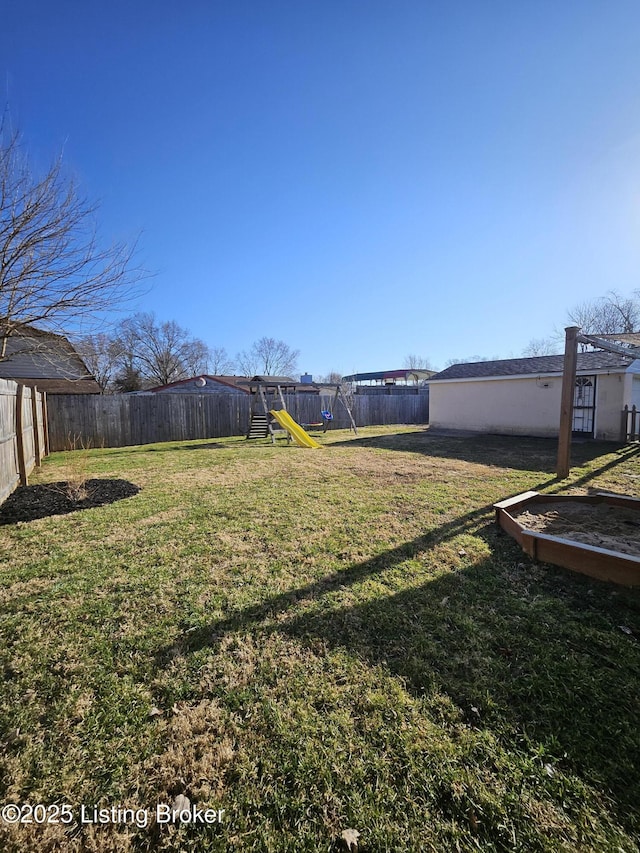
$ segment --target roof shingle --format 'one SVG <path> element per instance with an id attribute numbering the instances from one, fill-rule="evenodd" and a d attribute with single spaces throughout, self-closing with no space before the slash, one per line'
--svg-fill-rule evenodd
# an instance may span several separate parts
<path id="1" fill-rule="evenodd" d="M 563 372 L 564 354 L 523 358 L 455 364 L 438 373 L 429 380 L 431 382 L 445 380 L 537 375 L 561 374 Z M 585 372 L 616 369 L 625 369 L 634 360 L 633 356 L 625 356 L 599 351 L 577 354 L 577 372 Z"/>

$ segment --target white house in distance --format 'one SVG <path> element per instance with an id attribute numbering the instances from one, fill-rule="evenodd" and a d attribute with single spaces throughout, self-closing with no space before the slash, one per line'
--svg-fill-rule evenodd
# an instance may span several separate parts
<path id="1" fill-rule="evenodd" d="M 556 437 L 559 431 L 562 379 L 564 355 L 552 355 L 482 362 L 454 364 L 430 379 L 430 425 L 437 428 L 460 429 L 488 433 Z M 624 355 L 594 351 L 578 353 L 574 406 L 573 431 L 596 439 L 621 441 L 622 413 L 625 405 L 640 407 L 640 359 Z"/>

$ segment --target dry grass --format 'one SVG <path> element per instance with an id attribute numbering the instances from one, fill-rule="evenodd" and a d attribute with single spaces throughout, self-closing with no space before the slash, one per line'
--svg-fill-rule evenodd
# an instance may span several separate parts
<path id="1" fill-rule="evenodd" d="M 89 477 L 125 478 L 143 488 L 135 497 L 85 511 L 0 527 L 3 695 L 0 699 L 1 781 L 4 802 L 71 803 L 75 819 L 70 826 L 0 826 L 0 843 L 6 851 L 328 851 L 345 849 L 339 837 L 349 828 L 359 831 L 359 851 L 637 851 L 640 738 L 637 730 L 640 620 L 639 593 L 599 584 L 562 570 L 532 563 L 493 525 L 491 503 L 525 489 L 578 492 L 596 487 L 637 494 L 636 451 L 595 444 L 577 447 L 572 478 L 562 485 L 553 478 L 554 443 L 534 440 L 438 438 L 422 430 L 367 429 L 359 439 L 338 430 L 323 437 L 326 448 L 314 451 L 234 440 L 89 451 L 84 464 Z M 172 802 L 182 794 L 199 806 L 226 809 L 221 826 L 161 825 L 150 815 L 157 802 Z M 150 810 L 148 826 L 80 823 L 80 804 Z M 41 483 L 59 481 L 70 454 L 56 454 L 38 475 Z"/>

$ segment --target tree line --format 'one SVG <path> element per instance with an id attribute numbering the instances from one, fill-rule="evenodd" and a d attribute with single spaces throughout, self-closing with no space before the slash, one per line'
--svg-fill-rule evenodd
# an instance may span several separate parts
<path id="1" fill-rule="evenodd" d="M 296 372 L 299 353 L 284 342 L 271 337 L 263 337 L 232 359 L 224 347 L 211 347 L 174 321 L 161 321 L 151 312 L 136 314 L 123 320 L 111 333 L 102 332 L 74 339 L 74 345 L 90 371 L 105 392 L 124 393 L 167 384 L 202 374 L 231 375 L 237 372 L 241 375 L 288 375 Z"/>

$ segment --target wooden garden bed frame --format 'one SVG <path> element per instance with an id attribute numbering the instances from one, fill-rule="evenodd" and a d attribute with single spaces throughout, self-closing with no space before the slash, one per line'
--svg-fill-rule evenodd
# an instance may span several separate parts
<path id="1" fill-rule="evenodd" d="M 587 496 L 565 496 L 541 494 L 534 491 L 529 491 L 494 504 L 497 524 L 516 540 L 527 554 L 534 559 L 554 564 L 602 580 L 626 586 L 640 586 L 640 557 L 589 545 L 573 540 L 525 529 L 515 518 L 529 506 L 537 504 L 559 504 L 571 502 L 594 506 L 600 504 L 622 507 L 640 513 L 640 499 L 601 492 Z"/>

